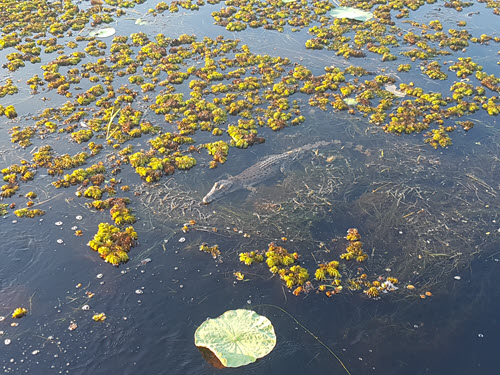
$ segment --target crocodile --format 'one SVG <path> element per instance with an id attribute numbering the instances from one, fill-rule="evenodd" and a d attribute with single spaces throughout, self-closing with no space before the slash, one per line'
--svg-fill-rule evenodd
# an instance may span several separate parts
<path id="1" fill-rule="evenodd" d="M 274 154 L 266 157 L 260 161 L 246 169 L 238 175 L 229 177 L 215 182 L 212 188 L 202 201 L 204 204 L 208 204 L 218 199 L 227 194 L 238 190 L 245 189 L 252 191 L 256 190 L 254 186 L 274 176 L 280 171 L 283 173 L 291 163 L 303 155 L 308 151 L 334 143 L 334 141 L 320 141 L 315 143 L 296 148 L 280 154 Z"/>

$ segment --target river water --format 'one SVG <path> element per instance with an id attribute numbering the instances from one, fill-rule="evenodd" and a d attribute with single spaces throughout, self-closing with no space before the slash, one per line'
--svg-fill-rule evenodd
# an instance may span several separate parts
<path id="1" fill-rule="evenodd" d="M 444 126 L 457 126 L 451 134 L 452 146 L 434 148 L 423 140 L 426 132 L 397 135 L 386 132 L 350 103 L 353 113 L 309 105 L 311 95 L 297 93 L 289 97 L 306 121 L 275 131 L 264 125 L 257 132 L 266 141 L 247 148 L 230 147 L 227 161 L 209 169 L 212 158 L 203 147 L 189 153 L 185 143 L 178 150 L 197 159 L 197 166 L 146 183 L 117 152 L 132 144 L 135 152 L 147 150 L 156 134 L 144 134 L 113 147 L 106 124 L 95 132 L 91 141 L 104 146 L 100 153 L 89 158 L 82 168 L 101 162 L 106 168 L 104 185 L 116 178 L 116 195 L 130 199 L 129 207 L 138 220 L 133 225 L 138 237 L 128 262 L 114 268 L 88 246 L 102 222 L 112 223 L 109 208 L 100 211 L 87 207 L 92 200 L 81 196 L 85 189 L 78 185 L 58 189 L 51 184 L 62 176 L 51 176 L 46 167 L 33 165 L 34 179 L 16 183 L 21 189 L 0 202 L 13 206 L 0 219 L 0 317 L 0 362 L 4 373 L 49 374 L 53 373 L 84 374 L 267 374 L 340 373 L 363 374 L 492 374 L 497 372 L 499 276 L 500 213 L 499 131 L 496 117 L 482 110 L 444 119 Z M 392 47 L 397 61 L 381 63 L 379 55 L 367 51 L 366 57 L 346 59 L 330 50 L 305 49 L 308 27 L 294 33 L 289 25 L 281 32 L 260 27 L 234 32 L 215 24 L 211 13 L 238 3 L 205 4 L 195 11 L 148 13 L 159 2 L 145 1 L 117 16 L 113 7 L 111 24 L 91 26 L 57 38 L 66 55 L 84 49 L 89 41 L 78 39 L 99 28 L 114 27 L 116 35 L 96 39 L 105 43 L 103 56 L 86 56 L 74 66 L 60 66 L 61 74 L 74 67 L 83 75 L 86 63 L 110 63 L 112 38 L 142 32 L 152 40 L 159 32 L 173 40 L 183 34 L 212 38 L 239 39 L 253 54 L 289 58 L 282 76 L 301 63 L 315 75 L 324 74 L 324 67 L 348 68 L 351 64 L 375 73 L 352 81 L 355 88 L 380 73 L 395 78 L 396 84 L 412 82 L 426 91 L 450 95 L 449 86 L 458 81 L 481 86 L 473 76 L 458 77 L 446 67 L 470 55 L 488 74 L 498 75 L 498 45 L 494 40 L 476 43 L 447 55 L 434 57 L 449 78 L 436 81 L 423 74 L 427 63 L 398 55 L 410 46 Z M 35 74 L 44 79 L 44 66 L 58 56 L 42 52 L 40 61 L 10 72 L 5 65 L 1 86 L 10 78 L 20 92 L 0 98 L 1 106 L 15 105 L 18 118 L 1 117 L 0 160 L 1 169 L 30 160 L 46 144 L 58 155 L 89 151 L 88 142 L 76 143 L 67 132 L 48 132 L 38 129 L 26 148 L 10 141 L 14 125 L 23 129 L 34 125 L 45 108 L 61 106 L 105 78 L 72 83 L 68 99 L 43 85 L 34 94 L 25 81 Z M 194 343 L 194 331 L 206 319 L 240 307 L 252 309 L 272 320 L 277 336 L 277 345 L 269 355 L 243 368 L 218 370 L 204 360 Z M 271 154 L 277 154 L 325 139 L 331 144 L 305 153 L 285 171 L 256 186 L 256 191 L 237 190 L 206 206 L 200 203 L 216 180 L 237 174 Z M 482 2 L 458 12 L 440 1 L 409 11 L 409 18 L 395 19 L 399 38 L 420 28 L 403 21 L 427 22 L 439 19 L 445 32 L 463 20 L 472 36 L 498 35 L 498 17 Z M 308 269 L 314 290 L 296 295 L 264 264 L 243 265 L 238 253 L 266 249 L 271 241 L 299 255 L 298 264 Z M 152 79 L 143 71 L 152 60 L 136 61 L 137 74 L 130 71 L 112 82 L 118 97 L 128 86 L 139 93 L 131 105 L 163 133 L 177 131 L 176 121 L 168 122 L 151 106 L 162 87 L 145 94 L 128 79 L 132 74 Z M 340 260 L 343 290 L 329 297 L 318 288 L 321 283 L 312 279 L 318 263 Z M 348 279 L 359 279 L 363 273 L 370 282 L 398 278 L 397 289 L 370 299 L 365 292 L 348 288 Z M 348 244 L 345 238 L 348 228 L 358 228 L 368 260 L 358 263 L 339 259 Z M 46 211 L 41 217 L 18 218 L 13 211 L 26 207 L 28 191 L 37 193 L 33 207 Z M 230 136 L 198 131 L 191 133 L 196 146 L 222 139 L 229 143 Z M 92 101 L 78 108 L 88 113 L 74 130 L 86 129 L 99 108 Z M 189 66 L 206 67 L 202 57 L 194 56 L 179 64 L 184 73 Z M 201 244 L 218 245 L 220 253 L 214 257 L 198 249 Z M 231 116 L 218 126 L 224 131 L 244 116 Z M 189 98 L 191 77 L 175 88 Z M 27 315 L 17 320 L 10 316 L 17 307 L 27 308 Z M 7 63 L 14 47 L 0 50 L 1 61 Z M 61 129 L 68 125 L 64 116 L 51 118 Z M 473 121 L 473 129 L 464 131 L 457 121 Z M 412 64 L 410 73 L 398 72 L 398 64 Z M 72 1 L 81 10 L 90 9 L 90 3 Z M 406 98 L 395 98 L 392 109 L 402 106 Z M 498 98 L 498 91 L 487 89 L 484 96 Z M 242 76 L 262 76 L 255 67 Z M 105 321 L 93 321 L 94 314 L 105 313 Z M 77 41 L 79 46 L 71 50 L 65 43 Z M 94 13 L 106 14 L 105 4 Z M 237 280 L 235 272 L 244 273 L 244 280 Z M 170 75 L 160 71 L 159 81 Z M 254 119 L 264 112 L 252 112 Z M 64 169 L 67 175 L 77 168 Z"/>

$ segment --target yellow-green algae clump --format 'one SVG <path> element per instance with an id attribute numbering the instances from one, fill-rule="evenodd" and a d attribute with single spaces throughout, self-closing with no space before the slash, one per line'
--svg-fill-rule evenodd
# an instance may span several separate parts
<path id="1" fill-rule="evenodd" d="M 361 268 L 357 268 L 357 277 L 351 277 L 343 282 L 340 267 L 348 274 L 352 275 L 354 271 L 347 268 L 347 263 L 343 264 L 335 260 L 323 263 L 318 263 L 314 276 L 314 280 L 309 281 L 309 273 L 306 268 L 298 264 L 299 254 L 289 252 L 281 246 L 271 243 L 266 251 L 259 251 L 243 252 L 239 254 L 239 260 L 248 266 L 265 261 L 271 273 L 278 275 L 289 289 L 294 288 L 293 294 L 297 296 L 303 293 L 308 293 L 314 290 L 324 293 L 329 297 L 342 292 L 343 288 L 346 287 L 351 290 L 360 290 L 365 288 L 364 293 L 371 298 L 377 298 L 381 291 L 393 291 L 399 289 L 395 286 L 399 282 L 396 278 L 388 277 L 384 279 L 379 276 L 376 280 L 370 282 L 367 275 L 359 273 Z M 346 238 L 349 243 L 346 252 L 340 255 L 341 259 L 346 260 L 355 259 L 359 262 L 366 260 L 367 256 L 362 250 L 361 237 L 357 229 L 349 228 Z M 234 273 L 241 278 L 241 273 Z"/>
<path id="2" fill-rule="evenodd" d="M 106 223 L 100 223 L 98 231 L 92 240 L 88 244 L 91 249 L 98 252 L 101 257 L 107 262 L 116 266 L 129 260 L 128 253 L 132 246 L 134 246 L 137 239 L 137 234 L 132 226 L 127 227 L 122 231 L 116 226 Z"/>

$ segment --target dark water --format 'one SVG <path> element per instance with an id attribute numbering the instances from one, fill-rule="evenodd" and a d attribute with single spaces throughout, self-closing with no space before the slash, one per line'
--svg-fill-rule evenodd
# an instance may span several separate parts
<path id="1" fill-rule="evenodd" d="M 258 129 L 267 142 L 247 150 L 231 149 L 228 162 L 211 171 L 205 163 L 188 172 L 177 172 L 170 178 L 183 192 L 176 199 L 199 201 L 225 172 L 233 176 L 263 157 L 326 138 L 340 141 L 296 163 L 288 175 L 269 180 L 253 197 L 241 191 L 209 206 L 198 206 L 184 215 L 157 202 L 169 189 L 147 186 L 128 167 L 119 177 L 133 188 L 128 194 L 139 221 L 134 224 L 140 242 L 130 253 L 131 261 L 117 268 L 105 263 L 87 246 L 100 222 L 109 221 L 109 212 L 90 211 L 72 188 L 57 190 L 49 184 L 54 180 L 40 171 L 35 180 L 23 186 L 23 192 L 36 191 L 47 213 L 40 218 L 19 219 L 11 213 L 0 219 L 0 315 L 7 318 L 1 322 L 0 362 L 4 373 L 21 374 L 216 374 L 341 374 L 346 372 L 321 341 L 340 358 L 351 374 L 497 374 L 500 327 L 498 321 L 500 241 L 498 147 L 500 139 L 495 118 L 482 112 L 469 116 L 479 123 L 471 132 L 454 134 L 452 147 L 435 150 L 424 144 L 421 135 L 396 136 L 385 133 L 361 117 L 309 108 L 306 97 L 298 98 L 308 119 L 304 124 L 275 133 L 268 129 Z M 296 297 L 261 264 L 247 268 L 238 261 L 238 252 L 266 248 L 269 242 L 289 237 L 283 247 L 301 253 L 301 261 L 313 273 L 315 261 L 338 259 L 347 228 L 359 228 L 370 260 L 360 265 L 368 275 L 399 277 L 399 290 L 372 301 L 361 292 L 345 291 L 331 298 L 313 292 Z M 181 33 L 241 39 L 254 52 L 285 56 L 309 67 L 315 73 L 321 73 L 324 66 L 347 67 L 350 63 L 328 51 L 310 51 L 303 48 L 307 33 L 276 32 L 259 29 L 233 34 L 214 24 L 210 13 L 222 5 L 206 5 L 197 12 L 166 13 L 150 19 L 152 24 L 140 27 L 125 18 L 112 25 L 120 35 L 140 31 L 153 34 L 160 32 L 173 37 Z M 218 370 L 205 362 L 194 344 L 194 331 L 206 319 L 236 308 L 250 308 L 271 319 L 277 334 L 277 346 L 268 356 L 242 368 Z M 419 20 L 430 15 L 451 27 L 459 19 L 467 19 L 475 35 L 495 33 L 497 17 L 480 4 L 481 18 L 446 10 L 441 2 L 423 7 L 414 14 Z M 2 99 L 2 105 L 15 104 L 22 125 L 30 124 L 29 116 L 45 108 L 39 95 L 31 96 L 24 85 L 21 93 Z M 0 159 L 3 168 L 28 157 L 33 145 L 24 150 L 11 145 L 7 130 L 15 124 L 2 117 Z M 498 49 L 495 43 L 485 46 L 472 45 L 468 51 L 490 74 L 499 72 L 493 56 Z M 405 78 L 431 90 L 438 90 L 439 84 L 426 78 L 415 69 Z M 222 257 L 215 259 L 197 249 L 202 242 L 219 245 Z M 19 305 L 28 308 L 30 314 L 12 328 L 10 315 Z M 76 153 L 82 146 L 49 139 L 58 152 Z M 395 68 L 399 63 L 382 66 L 378 58 L 353 61 L 370 69 Z M 24 71 L 8 74 L 23 81 L 37 71 L 37 66 L 27 66 Z M 261 204 L 282 204 L 283 212 L 265 211 Z M 194 218 L 198 225 L 183 234 L 182 224 Z M 106 312 L 105 322 L 93 322 L 93 314 Z M 133 8 L 142 15 L 155 1 Z M 236 281 L 233 272 L 244 272 L 246 281 Z M 318 200 L 307 195 L 308 188 L 317 192 Z M 82 237 L 73 236 L 75 226 L 84 232 Z M 330 208 L 320 202 L 321 196 L 333 203 Z M 408 284 L 416 284 L 418 292 L 406 290 Z M 67 330 L 72 321 L 79 325 L 75 331 Z M 323 252 L 320 242 L 326 244 L 332 253 Z M 357 265 L 349 265 L 346 272 L 356 272 Z M 27 199 L 15 197 L 19 208 Z M 257 220 L 252 213 L 269 212 Z M 419 298 L 426 291 L 432 291 L 432 297 Z M 279 309 L 287 310 L 301 326 Z M 139 146 L 146 147 L 146 141 L 139 139 Z M 48 91 L 47 97 L 61 101 Z M 290 205 L 294 196 L 299 203 Z M 96 293 L 92 299 L 85 292 Z"/>

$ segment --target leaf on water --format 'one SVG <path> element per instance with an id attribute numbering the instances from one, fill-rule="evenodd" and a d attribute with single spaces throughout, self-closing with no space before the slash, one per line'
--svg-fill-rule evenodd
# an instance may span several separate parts
<path id="1" fill-rule="evenodd" d="M 294 2 L 297 0 L 283 0 L 284 3 L 289 3 Z"/>
<path id="2" fill-rule="evenodd" d="M 208 319 L 199 326 L 195 333 L 195 346 L 209 349 L 219 360 L 226 367 L 240 367 L 256 361 L 257 359 L 265 356 L 271 352 L 276 344 L 276 336 L 273 325 L 268 318 L 262 316 L 251 310 L 241 309 L 227 311 L 219 317 L 214 319 Z"/>
<path id="3" fill-rule="evenodd" d="M 139 18 L 137 20 L 136 18 L 135 24 L 138 25 L 146 25 L 150 24 L 150 22 L 146 20 Z"/>
<path id="4" fill-rule="evenodd" d="M 330 15 L 337 18 L 345 18 L 352 19 L 364 22 L 373 18 L 373 13 L 369 12 L 359 9 L 351 7 L 338 7 L 330 11 Z"/>
<path id="5" fill-rule="evenodd" d="M 92 30 L 94 31 L 89 32 L 89 36 L 92 37 L 101 38 L 105 38 L 114 35 L 116 31 L 114 28 L 110 27 L 111 28 L 105 28 L 97 30 Z"/>
<path id="6" fill-rule="evenodd" d="M 384 86 L 386 90 L 387 91 L 393 94 L 397 97 L 401 97 L 400 98 L 407 96 L 406 95 L 403 91 L 398 90 L 394 84 L 387 84 Z"/>
<path id="7" fill-rule="evenodd" d="M 359 103 L 358 102 L 356 99 L 352 98 L 344 98 L 343 100 L 346 104 L 350 106 L 353 106 Z"/>

